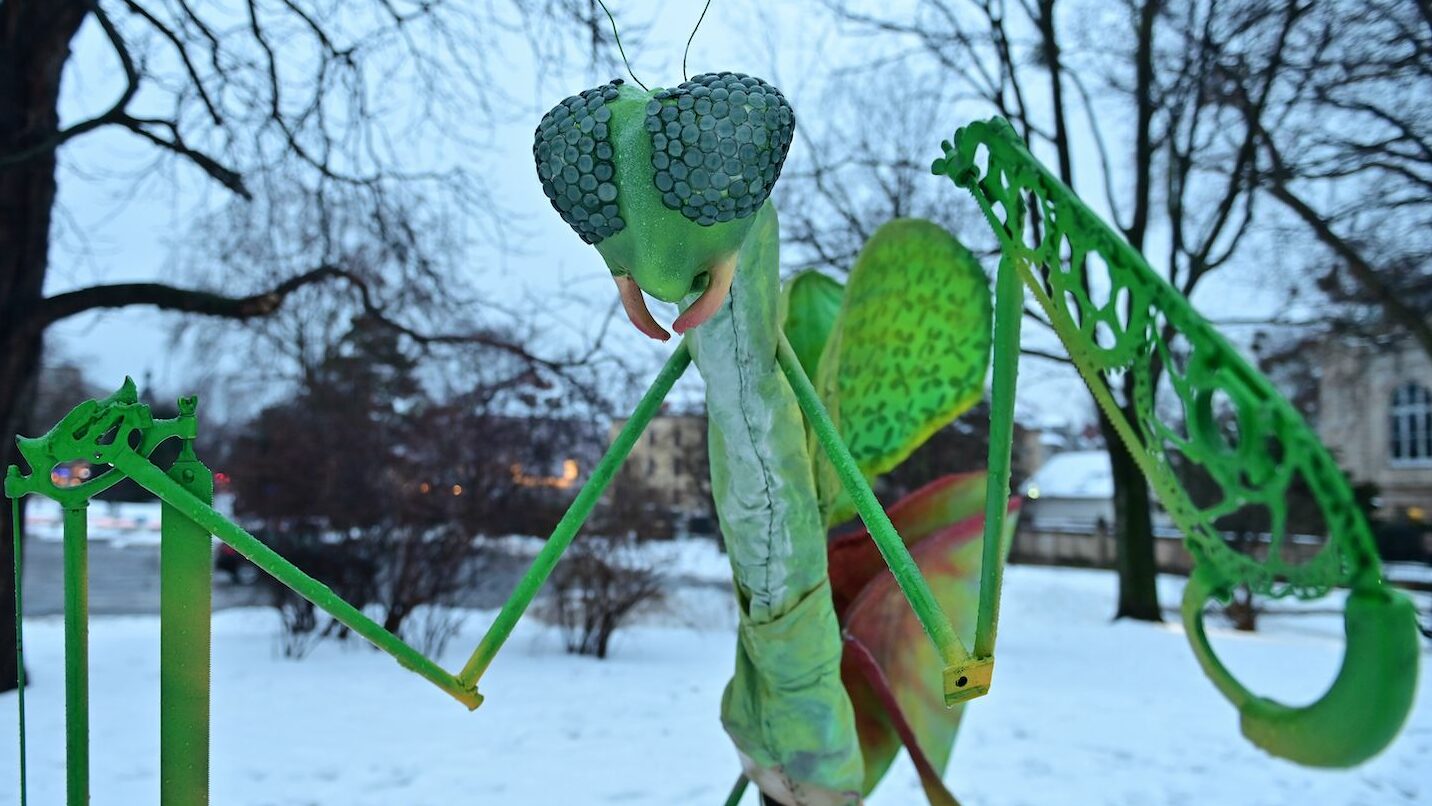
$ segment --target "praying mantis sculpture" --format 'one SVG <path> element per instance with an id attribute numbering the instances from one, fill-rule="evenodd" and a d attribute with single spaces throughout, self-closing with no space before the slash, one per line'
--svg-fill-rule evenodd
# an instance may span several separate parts
<path id="1" fill-rule="evenodd" d="M 971 191 L 1001 243 L 996 286 L 990 473 L 984 512 L 979 608 L 973 653 L 966 651 L 863 480 L 886 471 L 981 395 L 988 352 L 988 290 L 974 260 L 952 237 L 928 222 L 896 221 L 879 231 L 863 251 L 844 294 L 834 282 L 803 274 L 780 295 L 776 214 L 769 197 L 792 139 L 795 118 L 780 91 L 753 76 L 702 74 L 671 89 L 642 91 L 616 80 L 563 101 L 541 120 L 533 150 L 544 191 L 564 220 L 605 258 L 632 324 L 654 339 L 669 338 L 645 305 L 644 293 L 683 307 L 673 325 L 706 381 L 714 495 L 733 569 L 741 619 L 736 669 L 722 702 L 723 721 L 749 776 L 770 799 L 792 804 L 854 803 L 873 787 L 889 758 L 872 756 L 870 732 L 857 729 L 862 716 L 893 725 L 916 760 L 931 801 L 953 802 L 928 760 L 947 757 L 954 729 L 937 733 L 938 748 L 922 741 L 888 685 L 878 705 L 850 694 L 840 675 L 842 653 L 858 668 L 866 648 L 829 588 L 847 569 L 827 566 L 826 529 L 859 511 L 943 661 L 946 705 L 980 695 L 990 686 L 1007 502 L 1014 385 L 1024 284 L 1045 311 L 1089 387 L 1186 537 L 1198 564 L 1185 593 L 1184 616 L 1195 654 L 1216 686 L 1240 709 L 1247 738 L 1274 754 L 1312 766 L 1346 766 L 1364 761 L 1391 741 L 1410 709 L 1419 657 L 1412 602 L 1384 585 L 1370 531 L 1334 461 L 1290 405 L 1121 239 L 1040 166 L 1003 121 L 973 124 L 957 134 L 933 169 Z M 1226 597 L 1236 583 L 1270 596 L 1319 597 L 1339 585 L 1349 587 L 1347 656 L 1337 680 L 1319 702 L 1297 709 L 1251 694 L 1216 660 L 1201 624 L 1207 598 Z M 1310 561 L 1285 561 L 1286 492 L 1298 480 L 1311 487 L 1329 526 L 1330 540 Z M 1249 504 L 1267 505 L 1275 523 L 1266 559 L 1229 549 L 1212 525 L 1215 518 Z M 1208 472 L 1223 496 L 1196 505 L 1173 474 L 1170 455 Z M 1130 423 L 1104 379 L 1107 372 L 1133 372 L 1137 421 Z M 1153 404 L 1160 369 L 1183 407 L 1182 425 L 1166 422 Z M 1215 396 L 1231 399 L 1240 439 L 1230 444 L 1215 421 Z M 1094 300 L 1093 283 L 1112 283 L 1102 305 Z M 874 662 L 868 682 L 880 689 L 880 663 Z M 1093 277 L 1096 259 L 1108 267 L 1108 280 Z"/>
<path id="2" fill-rule="evenodd" d="M 44 495 L 64 507 L 67 801 L 73 806 L 89 801 L 85 506 L 94 495 L 127 477 L 164 501 L 161 552 L 161 802 L 190 805 L 208 801 L 209 534 L 218 538 L 470 709 L 480 707 L 479 681 L 682 372 L 694 361 L 706 380 L 713 490 L 732 567 L 739 613 L 737 661 L 720 710 L 745 772 L 727 803 L 736 804 L 749 778 L 768 801 L 794 806 L 857 803 L 875 787 L 901 746 L 909 752 L 931 804 L 956 803 L 941 780 L 964 702 L 990 691 L 1002 565 L 1010 529 L 1009 472 L 1023 285 L 1043 308 L 1081 373 L 1179 527 L 1197 563 L 1182 604 L 1189 639 L 1207 675 L 1241 713 L 1244 735 L 1268 752 L 1304 764 L 1337 768 L 1363 762 L 1392 741 L 1411 707 L 1419 657 L 1411 601 L 1384 585 L 1368 527 L 1333 460 L 1287 402 L 1122 240 L 1035 160 L 1003 120 L 976 123 L 958 132 L 932 167 L 972 192 L 1001 244 L 993 298 L 978 262 L 948 233 L 928 222 L 899 219 L 881 228 L 864 248 L 845 286 L 811 272 L 779 285 L 777 216 L 769 198 L 792 140 L 795 118 L 782 93 L 755 77 L 724 73 L 700 75 L 672 89 L 642 91 L 615 80 L 565 100 L 541 119 L 533 149 L 543 189 L 565 221 L 603 255 L 632 323 L 655 339 L 670 338 L 647 309 L 644 294 L 681 305 L 680 342 L 460 672 L 448 672 L 211 507 L 212 476 L 194 454 L 196 400 L 186 397 L 175 420 L 155 420 L 129 382 L 110 398 L 82 403 L 44 436 L 20 441 L 30 472 L 7 469 L 6 496 Z M 1266 595 L 1310 598 L 1347 586 L 1347 651 L 1339 676 L 1321 700 L 1297 709 L 1251 694 L 1217 661 L 1202 627 L 1203 606 L 1240 583 Z M 868 484 L 980 398 L 992 362 L 989 473 L 941 478 L 885 511 Z M 1287 489 L 1298 479 L 1311 489 L 1329 526 L 1329 542 L 1299 565 L 1283 559 Z M 1243 555 L 1223 544 L 1213 520 L 1249 502 L 1269 507 L 1275 525 L 1266 557 Z M 1194 502 L 1171 470 L 1174 455 L 1211 476 L 1222 497 Z M 79 459 L 111 468 L 76 487 L 56 487 L 49 471 Z M 1133 373 L 1132 423 L 1103 380 L 1110 372 Z M 1184 410 L 1177 421 L 1166 420 L 1153 404 L 1160 371 Z M 166 472 L 148 458 L 159 443 L 181 440 L 180 459 Z M 1218 396 L 1230 399 L 1240 438 L 1231 443 L 1219 428 Z M 22 803 L 25 787 L 23 686 L 20 707 Z M 856 513 L 865 526 L 826 536 Z M 1104 281 L 1091 277 L 1094 256 L 1108 268 Z M 22 535 L 15 507 L 16 557 Z"/>

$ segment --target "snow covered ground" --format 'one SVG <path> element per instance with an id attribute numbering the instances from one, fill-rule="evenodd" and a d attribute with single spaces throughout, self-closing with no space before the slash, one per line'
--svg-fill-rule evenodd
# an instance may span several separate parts
<path id="1" fill-rule="evenodd" d="M 118 547 L 129 545 L 159 545 L 160 531 L 162 504 L 158 501 L 130 502 L 94 500 L 89 504 L 87 536 L 90 541 L 107 541 Z M 63 508 L 53 500 L 36 495 L 29 498 L 25 513 L 25 533 L 27 537 L 51 541 L 61 541 L 63 537 Z M 232 495 L 220 494 L 216 499 L 215 507 L 226 515 L 232 513 Z"/>
<path id="2" fill-rule="evenodd" d="M 678 595 L 676 617 L 621 633 L 608 661 L 566 656 L 554 630 L 530 620 L 523 623 L 481 684 L 487 702 L 473 714 L 373 650 L 324 644 L 301 663 L 277 656 L 274 617 L 265 610 L 227 610 L 214 617 L 213 802 L 217 805 L 422 806 L 428 804 L 720 804 L 738 770 L 717 718 L 719 694 L 731 668 L 734 619 L 728 597 L 721 589 L 694 587 Z M 1240 738 L 1235 713 L 1202 677 L 1177 626 L 1109 622 L 1114 582 L 1110 573 L 1013 567 L 1008 574 L 995 690 L 970 708 L 947 778 L 965 804 L 1186 804 L 1368 806 L 1432 802 L 1432 672 L 1424 652 L 1422 694 L 1403 734 L 1387 752 L 1361 768 L 1340 772 L 1306 770 L 1268 757 Z M 158 803 L 157 620 L 152 617 L 104 617 L 92 621 L 93 804 L 136 806 Z M 1340 619 L 1335 615 L 1266 616 L 1257 635 L 1218 634 L 1215 639 L 1232 668 L 1257 689 L 1292 702 L 1309 702 L 1333 676 L 1342 654 Z M 36 680 L 28 695 L 31 804 L 63 801 L 63 734 L 60 620 L 46 617 L 26 623 L 29 667 Z M 0 803 L 15 803 L 15 695 L 0 700 Z M 869 801 L 874 806 L 923 804 L 913 769 L 903 760 Z M 491 613 L 476 613 L 442 659 L 449 668 L 459 667 Z M 1165 603 L 1176 603 L 1180 580 L 1164 579 Z"/>

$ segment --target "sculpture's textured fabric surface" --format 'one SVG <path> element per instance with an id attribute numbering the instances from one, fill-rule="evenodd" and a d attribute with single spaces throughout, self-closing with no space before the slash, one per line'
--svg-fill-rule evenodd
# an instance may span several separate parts
<path id="1" fill-rule="evenodd" d="M 735 282 L 726 303 L 713 318 L 689 336 L 694 359 L 707 384 L 713 490 L 741 605 L 736 670 L 723 699 L 723 721 L 748 766 L 748 774 L 768 792 L 788 791 L 799 804 L 857 803 L 864 774 L 853 712 L 840 677 L 841 641 L 827 578 L 825 530 L 820 517 L 802 418 L 790 387 L 776 365 L 779 290 L 775 211 L 768 203 L 757 216 L 753 231 L 741 250 Z"/>

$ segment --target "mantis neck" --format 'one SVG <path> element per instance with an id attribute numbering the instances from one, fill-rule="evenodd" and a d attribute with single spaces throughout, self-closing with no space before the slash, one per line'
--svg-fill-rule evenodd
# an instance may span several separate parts
<path id="1" fill-rule="evenodd" d="M 689 336 L 694 361 L 704 378 L 710 427 L 713 493 L 742 599 L 750 618 L 764 622 L 782 615 L 826 579 L 825 541 L 801 416 L 792 392 L 777 365 L 779 282 L 776 214 L 769 202 L 760 212 L 741 248 L 733 286 L 720 310 Z"/>
<path id="2" fill-rule="evenodd" d="M 777 364 L 779 284 L 777 222 L 774 208 L 767 202 L 741 247 L 734 282 L 725 303 L 710 319 L 687 336 L 693 359 L 705 379 L 709 422 L 712 489 L 739 599 L 741 625 L 735 675 L 723 701 L 723 722 L 742 755 L 747 774 L 766 788 L 775 777 L 802 803 L 849 803 L 857 799 L 863 778 L 863 763 L 855 736 L 854 713 L 840 679 L 841 639 L 827 578 L 826 536 L 819 510 L 803 420 L 793 391 Z M 812 724 L 820 726 L 820 737 L 806 734 Z M 795 759 L 802 759 L 799 772 L 786 766 Z"/>

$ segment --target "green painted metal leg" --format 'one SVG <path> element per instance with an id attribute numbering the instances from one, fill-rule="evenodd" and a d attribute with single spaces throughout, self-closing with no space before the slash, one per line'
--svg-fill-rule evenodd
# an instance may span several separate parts
<path id="1" fill-rule="evenodd" d="M 1021 323 L 1023 315 L 1023 289 L 1012 259 L 1006 258 L 1000 262 L 996 280 L 996 301 L 989 451 L 979 610 L 973 653 L 976 659 L 992 659 L 996 637 L 1005 549 L 1003 537 L 1008 505 L 1014 413 Z"/>
<path id="2" fill-rule="evenodd" d="M 303 596 L 409 669 L 422 676 L 470 708 L 478 708 L 483 698 L 476 692 L 476 682 L 590 512 L 665 397 L 691 360 L 684 344 L 676 350 L 590 478 L 536 560 L 459 677 L 448 672 L 319 582 L 293 565 L 249 533 L 233 523 L 137 452 L 121 450 L 104 457 L 121 473 L 130 478 L 198 526 L 200 530 L 216 536 L 281 583 Z M 69 608 L 66 619 L 76 618 L 83 624 L 84 612 Z M 7 491 L 19 486 L 7 480 Z"/>
<path id="3" fill-rule="evenodd" d="M 914 560 L 863 476 L 786 338 L 782 335 L 778 350 L 779 363 L 793 390 L 798 402 L 896 581 L 945 664 L 945 697 L 947 706 L 983 695 L 988 691 L 987 683 L 977 676 L 961 672 L 970 668 L 971 659 L 948 617 L 942 610 Z"/>
<path id="4" fill-rule="evenodd" d="M 65 508 L 63 518 L 64 612 L 66 749 L 67 802 L 69 806 L 86 806 L 89 800 L 88 640 L 87 507 Z"/>
<path id="5" fill-rule="evenodd" d="M 740 774 L 735 782 L 725 802 L 725 806 L 739 806 L 740 803 L 748 787 L 749 781 L 746 775 Z"/>
<path id="6" fill-rule="evenodd" d="M 692 361 L 684 339 L 669 359 L 579 493 L 577 497 L 529 568 L 458 676 L 463 685 L 475 686 L 572 541 L 606 488 L 625 461 L 635 443 L 660 408 L 663 400 Z"/>
<path id="7" fill-rule="evenodd" d="M 162 717 L 160 730 L 161 806 L 203 806 L 208 803 L 210 713 L 209 700 L 213 561 L 209 533 L 169 504 L 163 504 L 161 526 L 160 697 Z M 212 503 L 213 487 L 212 473 L 198 461 L 187 441 L 179 459 L 167 474 L 203 503 Z"/>
<path id="8" fill-rule="evenodd" d="M 271 548 L 189 493 L 185 488 L 147 460 L 136 455 L 122 453 L 113 458 L 113 465 L 165 503 L 174 507 L 209 533 L 218 537 L 260 568 L 329 614 L 409 669 L 433 683 L 471 709 L 477 708 L 482 700 L 474 692 L 458 683 L 455 677 L 342 598 L 325 585 L 294 566 Z"/>

